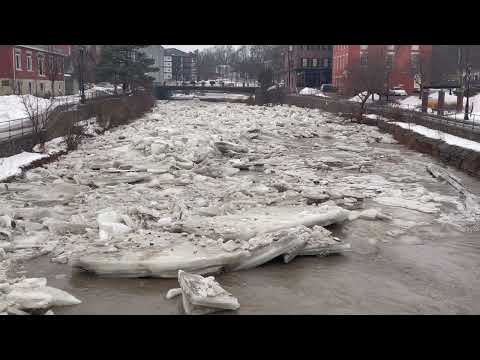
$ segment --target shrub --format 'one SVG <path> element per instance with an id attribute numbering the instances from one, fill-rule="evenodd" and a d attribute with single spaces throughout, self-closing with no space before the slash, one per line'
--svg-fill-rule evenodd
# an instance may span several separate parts
<path id="1" fill-rule="evenodd" d="M 68 151 L 75 150 L 79 147 L 78 146 L 81 142 L 85 136 L 85 127 L 81 125 L 73 123 L 67 127 L 66 132 L 63 137 L 65 144 L 66 142 L 67 149 Z"/>

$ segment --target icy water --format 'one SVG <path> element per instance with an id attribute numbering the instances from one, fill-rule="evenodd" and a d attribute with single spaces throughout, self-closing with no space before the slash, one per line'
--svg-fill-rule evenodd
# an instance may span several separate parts
<path id="1" fill-rule="evenodd" d="M 235 312 L 222 312 L 224 314 L 480 314 L 480 233 L 464 233 L 449 225 L 421 225 L 422 221 L 429 223 L 440 214 L 427 214 L 416 211 L 373 204 L 378 208 L 388 211 L 395 218 L 415 224 L 405 234 L 394 238 L 385 235 L 392 228 L 389 222 L 359 220 L 330 228 L 338 236 L 352 244 L 352 251 L 341 255 L 333 255 L 325 258 L 309 257 L 297 258 L 287 265 L 275 260 L 252 270 L 221 274 L 216 276 L 221 285 L 239 299 L 242 308 Z M 80 305 L 53 309 L 58 314 L 181 314 L 180 298 L 165 300 L 167 290 L 178 286 L 177 279 L 125 279 L 103 278 L 73 270 L 69 265 L 52 264 L 46 256 L 27 262 L 24 266 L 25 276 L 46 277 L 50 286 L 62 288 L 83 301 Z M 418 173 L 425 171 L 421 161 L 433 159 L 408 150 L 400 145 L 383 145 L 386 151 L 410 159 L 407 163 L 408 170 Z M 467 188 L 476 194 L 480 193 L 479 181 L 455 170 L 448 169 L 463 181 Z M 428 190 L 453 196 L 454 191 L 446 184 L 433 181 L 422 183 Z M 388 168 L 377 167 L 373 173 L 388 174 Z M 259 176 L 253 173 L 244 172 L 241 176 Z"/>

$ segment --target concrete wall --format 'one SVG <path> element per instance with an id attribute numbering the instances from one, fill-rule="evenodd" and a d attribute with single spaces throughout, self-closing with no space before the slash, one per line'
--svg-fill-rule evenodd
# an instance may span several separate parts
<path id="1" fill-rule="evenodd" d="M 443 162 L 464 171 L 469 174 L 476 177 L 480 177 L 480 153 L 471 150 L 448 144 L 440 140 L 428 138 L 422 135 L 396 125 L 385 122 L 372 119 L 364 118 L 361 123 L 378 126 L 382 130 L 391 133 L 394 138 L 400 143 L 419 152 L 428 154 L 439 159 Z"/>

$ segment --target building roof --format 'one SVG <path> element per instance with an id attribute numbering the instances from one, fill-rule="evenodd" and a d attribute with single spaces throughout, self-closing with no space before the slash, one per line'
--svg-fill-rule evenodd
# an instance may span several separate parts
<path id="1" fill-rule="evenodd" d="M 175 48 L 166 48 L 164 51 L 164 55 L 167 56 L 180 56 L 184 57 L 191 56 L 191 54 L 184 52 Z"/>

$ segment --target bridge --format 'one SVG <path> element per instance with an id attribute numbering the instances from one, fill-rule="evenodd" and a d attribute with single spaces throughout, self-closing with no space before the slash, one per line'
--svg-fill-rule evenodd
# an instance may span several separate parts
<path id="1" fill-rule="evenodd" d="M 163 98 L 167 97 L 170 92 L 176 91 L 195 92 L 193 91 L 204 92 L 213 92 L 241 94 L 248 94 L 253 95 L 259 87 L 247 86 L 243 87 L 223 86 L 208 86 L 186 85 L 154 85 L 154 93 L 157 98 Z"/>

